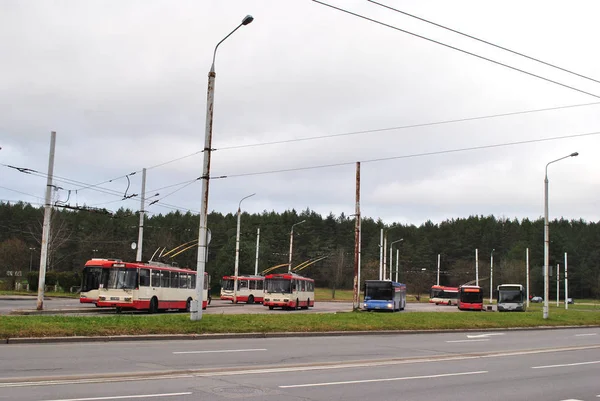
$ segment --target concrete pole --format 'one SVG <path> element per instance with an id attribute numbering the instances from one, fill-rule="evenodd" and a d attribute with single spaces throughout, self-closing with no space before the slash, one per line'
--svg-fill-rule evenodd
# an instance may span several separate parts
<path id="1" fill-rule="evenodd" d="M 354 264 L 353 294 L 353 310 L 358 310 L 360 306 L 359 301 L 360 282 L 359 282 L 360 238 L 360 167 L 360 162 L 356 162 L 355 199 L 355 241 Z"/>
<path id="2" fill-rule="evenodd" d="M 529 248 L 527 248 L 526 251 L 526 285 L 527 307 L 531 306 L 530 305 L 530 285 L 529 272 L 530 268 L 529 263 Z"/>
<path id="3" fill-rule="evenodd" d="M 51 195 L 53 179 L 53 174 L 55 150 L 56 132 L 52 131 L 51 134 L 50 149 L 47 181 L 45 199 L 44 214 L 40 258 L 40 264 L 38 284 L 37 306 L 37 310 L 43 310 L 43 303 L 45 287 L 45 277 L 47 265 L 48 253 L 48 244 L 51 226 L 51 213 L 52 209 L 51 200 Z"/>
<path id="4" fill-rule="evenodd" d="M 383 280 L 387 280 L 387 234 L 387 230 L 384 234 L 383 245 Z"/>
<path id="5" fill-rule="evenodd" d="M 564 284 L 564 288 L 565 310 L 568 310 L 568 287 L 567 264 L 567 254 L 565 251 L 564 256 L 564 265 L 565 269 Z"/>
<path id="6" fill-rule="evenodd" d="M 437 278 L 436 285 L 439 285 L 440 281 L 440 260 L 441 256 L 442 255 L 438 254 L 437 263 Z"/>
<path id="7" fill-rule="evenodd" d="M 303 220 L 303 221 L 293 224 L 291 228 L 290 235 L 290 241 L 289 254 L 288 273 L 291 273 L 292 264 L 293 244 L 293 240 L 294 226 L 304 223 L 307 220 Z"/>
<path id="8" fill-rule="evenodd" d="M 393 258 L 393 251 L 392 246 L 390 243 L 389 254 L 389 278 L 390 282 L 392 278 Z"/>
<path id="9" fill-rule="evenodd" d="M 146 175 L 146 168 L 143 168 L 142 173 L 142 184 L 141 197 L 139 219 L 139 226 L 137 248 L 136 261 L 141 262 L 142 260 L 143 233 L 144 226 L 145 210 L 145 197 Z"/>
<path id="10" fill-rule="evenodd" d="M 397 249 L 396 256 L 396 270 L 395 281 L 398 282 L 399 282 L 399 249 Z"/>
<path id="11" fill-rule="evenodd" d="M 233 302 L 237 304 L 237 287 L 239 271 L 239 263 L 240 239 L 241 217 L 241 203 L 246 199 L 255 195 L 255 193 L 245 197 L 241 199 L 238 206 L 237 217 L 236 243 L 236 250 L 234 268 L 234 289 Z"/>
<path id="12" fill-rule="evenodd" d="M 380 232 L 380 245 L 379 243 L 380 249 L 380 259 L 379 276 L 379 280 L 382 280 L 383 276 L 383 249 L 384 229 L 382 228 Z"/>
<path id="13" fill-rule="evenodd" d="M 475 252 L 475 257 L 476 275 L 476 284 L 478 287 L 479 283 L 478 265 L 478 249 L 476 249 Z"/>
<path id="14" fill-rule="evenodd" d="M 490 291 L 489 304 L 492 304 L 493 296 L 493 253 L 495 249 L 492 249 L 490 259 Z"/>
<path id="15" fill-rule="evenodd" d="M 255 275 L 258 275 L 259 254 L 260 233 L 260 228 L 257 228 L 257 235 L 256 250 L 255 269 Z"/>

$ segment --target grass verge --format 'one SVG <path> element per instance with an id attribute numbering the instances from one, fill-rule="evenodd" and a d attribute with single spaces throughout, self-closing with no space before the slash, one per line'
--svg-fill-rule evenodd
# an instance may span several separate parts
<path id="1" fill-rule="evenodd" d="M 301 314 L 292 311 L 273 314 L 233 315 L 204 315 L 201 321 L 190 321 L 188 314 L 131 315 L 124 314 L 120 315 L 89 317 L 45 316 L 0 316 L 0 338 L 34 337 L 170 334 L 245 333 L 353 331 L 475 329 L 550 326 L 600 325 L 600 315 L 596 312 L 573 310 L 567 311 L 556 309 L 551 311 L 549 319 L 544 320 L 539 311 L 531 311 L 523 313 L 493 313 L 487 312 L 443 313 L 422 312 L 400 313 L 373 313 Z"/>

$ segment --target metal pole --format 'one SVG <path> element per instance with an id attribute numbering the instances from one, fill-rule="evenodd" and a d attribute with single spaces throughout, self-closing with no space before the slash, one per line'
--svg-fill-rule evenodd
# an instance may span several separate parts
<path id="1" fill-rule="evenodd" d="M 259 252 L 260 234 L 260 228 L 257 228 L 257 235 L 256 250 L 255 269 L 255 275 L 258 275 L 258 270 L 259 256 Z"/>
<path id="2" fill-rule="evenodd" d="M 359 309 L 359 293 L 360 289 L 359 274 L 360 236 L 360 162 L 356 162 L 355 199 L 355 241 L 354 264 L 353 294 L 353 310 L 355 311 Z"/>
<path id="3" fill-rule="evenodd" d="M 440 259 L 441 255 L 439 254 L 438 253 L 437 264 L 437 278 L 436 285 L 439 285 L 440 279 Z"/>
<path id="4" fill-rule="evenodd" d="M 387 259 L 387 229 L 384 234 L 383 247 L 383 280 L 387 280 Z"/>
<path id="5" fill-rule="evenodd" d="M 526 288 L 527 294 L 527 307 L 531 306 L 530 305 L 530 287 L 529 272 L 530 268 L 529 263 L 529 248 L 527 248 L 526 251 L 526 284 L 527 290 Z"/>
<path id="6" fill-rule="evenodd" d="M 208 204 L 211 152 L 214 99 L 215 80 L 216 76 L 215 69 L 215 62 L 216 52 L 219 45 L 241 26 L 249 24 L 254 19 L 250 16 L 246 16 L 240 25 L 239 25 L 229 34 L 216 45 L 213 55 L 213 61 L 208 75 L 207 102 L 205 132 L 205 140 L 203 154 L 202 189 L 199 227 L 196 284 L 196 301 L 191 303 L 190 319 L 193 321 L 202 320 L 202 315 L 203 293 L 207 248 L 207 226 Z"/>
<path id="7" fill-rule="evenodd" d="M 556 280 L 557 289 L 556 300 L 557 298 L 556 305 L 558 308 L 559 304 L 559 298 L 560 292 L 559 288 L 560 284 L 559 273 L 559 264 L 557 264 L 556 268 L 556 272 L 557 282 Z"/>
<path id="8" fill-rule="evenodd" d="M 384 233 L 384 229 L 382 228 L 380 232 L 380 245 L 379 243 L 380 251 L 380 257 L 379 276 L 379 280 L 382 280 L 383 270 L 383 243 Z"/>
<path id="9" fill-rule="evenodd" d="M 396 256 L 396 272 L 395 281 L 398 282 L 399 282 L 399 276 L 398 278 L 399 268 L 399 249 L 397 249 Z"/>
<path id="10" fill-rule="evenodd" d="M 291 228 L 290 235 L 290 239 L 289 258 L 288 269 L 288 273 L 291 273 L 292 264 L 293 244 L 293 240 L 294 226 L 304 223 L 307 220 L 303 220 L 303 221 L 293 224 Z"/>
<path id="11" fill-rule="evenodd" d="M 48 253 L 48 246 L 51 224 L 51 213 L 52 209 L 51 200 L 51 194 L 53 178 L 54 158 L 55 152 L 56 132 L 52 131 L 51 134 L 50 149 L 45 200 L 43 225 L 41 247 L 39 276 L 38 283 L 37 310 L 43 310 L 43 303 L 45 287 L 45 277 L 47 265 Z"/>
<path id="12" fill-rule="evenodd" d="M 234 267 L 234 287 L 233 302 L 237 304 L 237 289 L 239 269 L 239 258 L 240 238 L 241 216 L 241 205 L 242 201 L 246 199 L 255 195 L 255 193 L 245 197 L 241 199 L 238 206 L 237 217 L 236 243 L 236 251 Z"/>
<path id="13" fill-rule="evenodd" d="M 478 249 L 476 249 L 475 252 L 475 256 L 476 274 L 476 284 L 478 287 L 479 283 L 478 265 Z"/>
<path id="14" fill-rule="evenodd" d="M 546 320 L 549 316 L 549 232 L 548 209 L 548 166 L 553 163 L 557 162 L 566 158 L 578 156 L 578 152 L 575 152 L 569 155 L 552 161 L 546 164 L 544 184 L 544 294 L 543 317 Z"/>
<path id="15" fill-rule="evenodd" d="M 146 168 L 143 168 L 142 173 L 142 184 L 141 197 L 139 219 L 139 227 L 137 247 L 136 261 L 141 262 L 142 260 L 142 253 L 143 235 L 145 212 L 145 196 L 146 174 Z"/>
<path id="16" fill-rule="evenodd" d="M 490 291 L 489 304 L 492 304 L 493 294 L 493 253 L 495 250 L 496 249 L 492 249 L 490 259 Z"/>
<path id="17" fill-rule="evenodd" d="M 567 264 L 567 254 L 565 251 L 564 256 L 565 275 L 564 280 L 564 288 L 565 310 L 568 310 L 568 287 Z"/>
<path id="18" fill-rule="evenodd" d="M 391 282 L 392 275 L 393 259 L 393 255 L 392 244 L 390 244 L 389 255 L 390 255 L 389 260 L 389 279 Z"/>

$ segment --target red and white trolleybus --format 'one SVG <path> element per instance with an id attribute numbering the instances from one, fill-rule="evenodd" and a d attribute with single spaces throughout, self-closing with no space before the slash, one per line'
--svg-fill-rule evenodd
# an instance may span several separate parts
<path id="1" fill-rule="evenodd" d="M 222 280 L 222 284 L 220 296 L 221 300 L 230 300 L 235 303 L 242 302 L 251 304 L 256 303 L 262 303 L 264 296 L 264 276 L 256 275 L 241 275 L 239 276 L 224 276 Z M 237 289 L 235 284 L 237 281 Z"/>
<path id="2" fill-rule="evenodd" d="M 116 307 L 118 313 L 124 309 L 148 310 L 152 314 L 160 310 L 175 309 L 190 311 L 191 302 L 196 299 L 196 271 L 155 262 L 144 263 L 114 262 L 109 267 L 103 267 L 99 291 L 97 306 L 104 307 Z M 208 273 L 205 273 L 202 308 L 205 309 L 210 302 L 208 290 L 210 286 Z"/>
<path id="3" fill-rule="evenodd" d="M 102 269 L 106 267 L 110 267 L 115 263 L 121 263 L 121 259 L 113 259 L 93 258 L 85 263 L 82 273 L 82 278 L 80 290 L 80 303 L 92 303 L 97 304 L 99 294 L 100 282 L 101 281 Z"/>
<path id="4" fill-rule="evenodd" d="M 314 280 L 309 278 L 304 277 L 294 273 L 287 273 L 283 274 L 269 274 L 265 276 L 265 291 L 263 305 L 267 307 L 271 310 L 275 307 L 280 307 L 284 309 L 307 309 L 314 306 Z"/>

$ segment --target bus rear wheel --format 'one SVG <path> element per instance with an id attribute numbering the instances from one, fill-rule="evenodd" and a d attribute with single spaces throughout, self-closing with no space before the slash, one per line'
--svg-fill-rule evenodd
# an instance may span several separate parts
<path id="1" fill-rule="evenodd" d="M 269 306 L 269 310 L 273 310 L 274 308 L 274 306 Z"/>
<path id="2" fill-rule="evenodd" d="M 296 304 L 295 309 L 297 310 L 301 309 L 300 303 L 299 299 L 296 299 Z"/>
<path id="3" fill-rule="evenodd" d="M 185 312 L 190 312 L 191 310 L 191 306 L 192 298 L 188 298 L 186 301 L 186 305 Z"/>
<path id="4" fill-rule="evenodd" d="M 250 295 L 248 298 L 247 303 L 250 304 L 254 304 L 255 300 L 253 295 Z"/>
<path id="5" fill-rule="evenodd" d="M 148 312 L 151 314 L 157 313 L 158 311 L 158 299 L 155 297 L 153 297 L 150 302 L 149 308 Z"/>
<path id="6" fill-rule="evenodd" d="M 306 310 L 309 309 L 310 301 L 310 299 L 307 299 L 307 303 L 306 306 L 304 306 L 301 308 Z"/>

